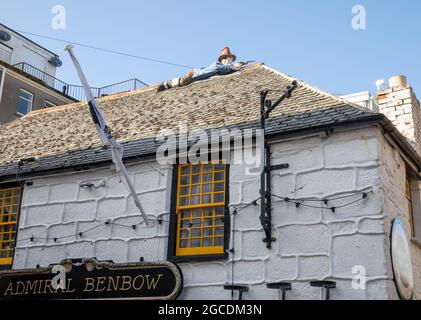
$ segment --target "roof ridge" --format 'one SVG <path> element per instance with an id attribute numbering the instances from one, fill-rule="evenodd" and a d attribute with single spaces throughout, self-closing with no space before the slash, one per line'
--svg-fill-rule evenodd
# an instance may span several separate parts
<path id="1" fill-rule="evenodd" d="M 245 66 L 234 72 L 227 74 L 220 75 L 218 74 L 202 80 L 190 82 L 192 83 L 188 84 L 190 85 L 173 88 L 176 89 L 182 89 L 199 84 L 200 83 L 208 82 L 213 81 L 220 78 L 226 78 L 236 76 L 247 73 L 250 73 L 255 71 L 264 64 L 262 63 L 257 63 L 247 66 Z"/>
<path id="2" fill-rule="evenodd" d="M 336 100 L 339 102 L 349 105 L 363 111 L 371 113 L 377 113 L 377 112 L 364 108 L 357 104 L 349 101 L 339 96 L 317 87 L 304 81 L 291 76 L 287 74 L 283 73 L 264 64 L 263 63 L 262 67 L 267 70 L 274 73 L 292 81 L 296 81 L 300 84 L 308 89 L 320 94 L 327 96 Z"/>

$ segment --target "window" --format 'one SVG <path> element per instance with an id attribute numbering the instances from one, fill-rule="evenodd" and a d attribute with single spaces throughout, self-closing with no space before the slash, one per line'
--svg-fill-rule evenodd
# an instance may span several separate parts
<path id="1" fill-rule="evenodd" d="M 405 194 L 408 210 L 409 215 L 412 219 L 413 213 L 412 202 L 411 187 L 410 180 L 407 178 L 405 181 Z M 412 220 L 411 218 L 410 220 Z"/>
<path id="2" fill-rule="evenodd" d="M 25 115 L 31 111 L 32 110 L 33 98 L 33 94 L 23 89 L 20 89 L 20 92 L 18 97 L 18 101 L 17 114 L 20 115 Z"/>
<path id="3" fill-rule="evenodd" d="M 405 196 L 407 204 L 407 208 L 408 212 L 411 235 L 412 240 L 416 242 L 421 246 L 421 182 L 418 176 L 414 172 L 408 171 L 406 180 L 405 181 Z"/>
<path id="4" fill-rule="evenodd" d="M 44 108 L 47 108 L 56 106 L 57 105 L 47 100 L 45 100 L 44 103 Z"/>
<path id="5" fill-rule="evenodd" d="M 175 216 L 173 220 L 175 223 L 175 234 L 172 238 L 175 242 L 175 252 L 173 252 L 173 256 L 181 257 L 210 255 L 220 255 L 225 253 L 226 236 L 225 235 L 229 225 L 229 219 L 225 218 L 227 198 L 226 188 L 227 184 L 227 166 L 223 164 L 187 164 L 178 166 L 178 172 L 176 177 Z"/>
<path id="6" fill-rule="evenodd" d="M 0 267 L 11 266 L 13 262 L 15 244 L 17 229 L 17 224 L 20 207 L 21 189 L 20 187 L 11 187 L 9 188 L 0 188 Z"/>

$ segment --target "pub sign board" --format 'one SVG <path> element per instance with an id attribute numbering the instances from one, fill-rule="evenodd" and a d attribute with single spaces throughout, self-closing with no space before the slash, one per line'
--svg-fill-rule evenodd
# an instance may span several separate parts
<path id="1" fill-rule="evenodd" d="M 94 259 L 86 259 L 82 260 L 65 260 L 57 265 L 52 265 L 47 268 L 44 268 L 0 271 L 0 300 L 40 300 L 63 299 L 108 299 L 171 300 L 176 299 L 182 290 L 183 280 L 180 268 L 175 264 L 167 261 L 157 262 L 146 262 L 119 264 L 115 264 L 111 262 L 99 262 Z"/>

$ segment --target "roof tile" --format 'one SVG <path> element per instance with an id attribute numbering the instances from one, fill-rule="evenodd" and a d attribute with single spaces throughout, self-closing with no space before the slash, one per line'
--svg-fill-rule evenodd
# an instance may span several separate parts
<path id="1" fill-rule="evenodd" d="M 254 125 L 259 121 L 259 102 L 261 90 L 274 90 L 269 93 L 268 98 L 277 99 L 294 78 L 278 72 L 260 64 L 256 64 L 229 75 L 213 77 L 209 79 L 192 83 L 188 86 L 156 93 L 156 86 L 97 99 L 116 139 L 125 144 L 125 156 L 132 154 L 143 154 L 157 148 L 152 139 L 162 129 L 171 129 L 177 133 L 180 121 L 186 121 L 190 130 L 200 128 L 206 129 L 228 127 L 247 124 Z M 68 105 L 32 112 L 26 116 L 0 127 L 0 176 L 16 171 L 16 160 L 38 155 L 43 162 L 27 170 L 42 170 L 48 168 L 69 166 L 85 162 L 106 161 L 110 159 L 109 151 L 102 149 L 86 103 L 76 103 Z M 376 114 L 321 90 L 299 81 L 299 85 L 290 99 L 286 100 L 271 113 L 272 124 L 271 131 L 278 133 L 344 121 L 363 119 Z M 81 160 L 81 154 L 85 155 L 85 159 Z"/>

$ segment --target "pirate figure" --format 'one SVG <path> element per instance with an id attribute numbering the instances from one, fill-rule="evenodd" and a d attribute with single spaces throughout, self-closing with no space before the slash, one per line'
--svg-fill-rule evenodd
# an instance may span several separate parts
<path id="1" fill-rule="evenodd" d="M 197 69 L 193 69 L 189 70 L 186 74 L 181 77 L 166 81 L 160 84 L 157 90 L 158 92 L 163 91 L 167 89 L 189 85 L 192 82 L 202 80 L 211 77 L 215 75 L 223 75 L 228 74 L 234 72 L 238 70 L 243 66 L 247 64 L 247 62 L 239 61 L 241 62 L 234 63 L 236 56 L 231 53 L 229 48 L 225 46 L 222 50 L 217 62 L 215 62 L 208 66 L 203 68 Z"/>

